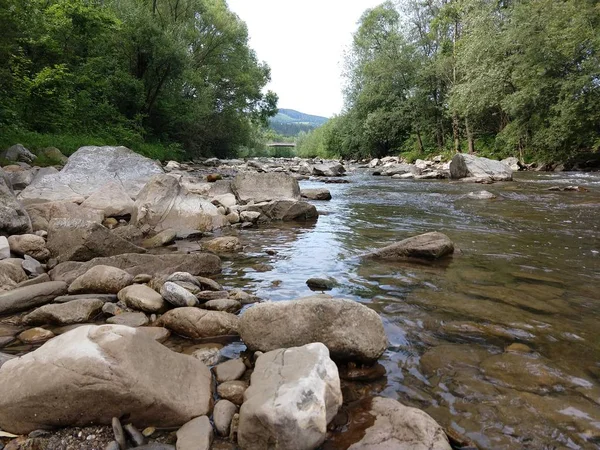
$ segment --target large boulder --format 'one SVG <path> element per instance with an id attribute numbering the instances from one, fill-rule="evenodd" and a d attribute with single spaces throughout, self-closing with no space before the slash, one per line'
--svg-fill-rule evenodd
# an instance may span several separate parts
<path id="1" fill-rule="evenodd" d="M 3 315 L 23 311 L 49 303 L 55 298 L 67 294 L 67 287 L 66 283 L 59 281 L 53 281 L 17 288 L 4 293 L 0 294 L 0 316 Z"/>
<path id="2" fill-rule="evenodd" d="M 203 310 L 193 307 L 180 307 L 169 311 L 161 316 L 158 322 L 158 326 L 162 326 L 182 336 L 194 339 L 238 334 L 239 318 L 235 315 L 224 312 Z"/>
<path id="3" fill-rule="evenodd" d="M 37 173 L 41 169 L 37 168 L 33 168 L 31 169 L 27 169 L 11 172 L 7 174 L 11 184 L 13 190 L 20 191 L 24 189 L 32 183 Z"/>
<path id="4" fill-rule="evenodd" d="M 518 158 L 514 157 L 509 157 L 502 160 L 500 161 L 504 164 L 510 168 L 513 172 L 521 170 L 521 164 Z"/>
<path id="5" fill-rule="evenodd" d="M 145 253 L 146 250 L 116 236 L 105 227 L 98 223 L 75 219 L 53 219 L 49 225 L 47 246 L 53 256 L 61 262 L 68 261 L 87 261 L 97 257 L 104 257 L 130 253 Z"/>
<path id="6" fill-rule="evenodd" d="M 237 175 L 231 185 L 233 191 L 240 203 L 245 204 L 250 202 L 259 203 L 279 199 L 283 199 L 300 200 L 300 188 L 297 180 L 291 176 L 283 173 L 255 173 L 245 172 Z"/>
<path id="7" fill-rule="evenodd" d="M 15 162 L 22 162 L 30 164 L 37 158 L 36 156 L 21 144 L 16 144 L 1 152 L 0 153 L 0 159 Z"/>
<path id="8" fill-rule="evenodd" d="M 513 171 L 505 164 L 501 162 L 468 154 L 459 153 L 454 156 L 450 164 L 450 174 L 452 179 L 472 178 L 476 180 L 509 181 L 513 179 Z"/>
<path id="9" fill-rule="evenodd" d="M 408 238 L 375 251 L 366 255 L 365 258 L 383 259 L 390 260 L 416 259 L 433 260 L 445 257 L 450 256 L 454 253 L 454 243 L 445 235 L 438 232 L 431 232 Z"/>
<path id="10" fill-rule="evenodd" d="M 214 275 L 221 272 L 221 261 L 218 256 L 207 253 L 195 253 L 193 254 L 168 254 L 162 255 L 140 254 L 126 254 L 109 257 L 96 258 L 87 262 L 67 262 L 59 264 L 48 273 L 53 280 L 65 281 L 70 284 L 78 277 L 82 275 L 94 266 L 103 265 L 120 268 L 133 275 L 147 274 L 153 276 L 171 275 L 176 272 L 185 272 L 195 275 Z"/>
<path id="11" fill-rule="evenodd" d="M 100 188 L 111 182 L 115 182 L 121 185 L 125 191 L 131 198 L 135 198 L 148 180 L 154 175 L 164 173 L 161 165 L 157 162 L 142 156 L 125 147 L 98 146 L 89 146 L 81 148 L 70 157 L 67 164 L 58 174 L 46 176 L 35 181 L 20 193 L 19 197 L 25 204 L 40 203 L 51 201 L 71 201 L 80 202 Z"/>
<path id="12" fill-rule="evenodd" d="M 331 200 L 332 197 L 330 191 L 327 189 L 322 188 L 320 189 L 301 189 L 301 196 L 308 199 L 313 200 Z"/>
<path id="13" fill-rule="evenodd" d="M 84 201 L 81 206 L 89 209 L 102 211 L 105 217 L 124 216 L 131 215 L 133 211 L 134 203 L 121 184 L 113 181 L 101 187 L 97 190 Z"/>
<path id="14" fill-rule="evenodd" d="M 5 173 L 0 168 L 0 235 L 8 235 L 26 233 L 33 231 L 30 219 L 21 202 L 17 200 L 14 194 L 10 183 Z"/>
<path id="15" fill-rule="evenodd" d="M 388 343 L 381 318 L 375 311 L 357 302 L 350 300 L 333 298 L 327 295 L 318 295 L 295 300 L 263 303 L 252 306 L 241 317 L 239 330 L 242 339 L 250 350 L 271 351 L 275 349 L 300 346 L 315 342 L 321 342 L 326 345 L 334 359 L 367 362 L 374 362 L 384 353 Z"/>
<path id="16" fill-rule="evenodd" d="M 212 406 L 211 373 L 205 365 L 192 357 L 173 352 L 147 335 L 130 327 L 110 325 L 97 326 L 90 325 L 78 327 L 51 340 L 34 352 L 5 363 L 0 370 L 0 429 L 17 434 L 26 434 L 34 430 L 68 426 L 109 425 L 113 417 L 127 417 L 136 427 L 178 427 L 195 417 L 208 414 Z"/>
<path id="17" fill-rule="evenodd" d="M 271 351 L 262 355 L 257 359 L 250 386 L 244 393 L 244 402 L 240 410 L 238 434 L 238 443 L 243 450 L 261 450 L 271 448 L 291 450 L 312 450 L 321 445 L 326 438 L 328 425 L 333 419 L 342 403 L 339 374 L 336 365 L 330 358 L 328 349 L 322 343 L 312 343 L 305 346 Z"/>
<path id="18" fill-rule="evenodd" d="M 361 433 L 362 439 L 350 446 L 348 450 L 451 450 L 446 434 L 439 424 L 426 413 L 418 409 L 405 406 L 397 401 L 389 398 L 376 397 L 372 399 L 368 414 L 375 418 L 374 423 Z M 365 414 L 363 410 L 361 423 L 370 423 L 364 420 Z"/>
<path id="19" fill-rule="evenodd" d="M 47 231 L 49 228 L 49 223 L 54 219 L 75 219 L 99 223 L 100 224 L 104 219 L 104 213 L 101 211 L 87 208 L 71 202 L 48 202 L 46 203 L 25 206 L 25 208 L 31 219 L 33 231 Z"/>
<path id="20" fill-rule="evenodd" d="M 229 222 L 217 209 L 213 204 L 198 195 L 191 193 L 184 187 L 180 183 L 176 177 L 169 175 L 157 175 L 148 182 L 139 194 L 135 203 L 131 222 L 137 226 L 148 225 L 156 231 L 171 229 L 178 231 L 188 231 L 192 230 L 209 231 L 228 226 Z"/>
<path id="21" fill-rule="evenodd" d="M 253 205 L 246 207 L 246 211 L 254 211 L 259 212 L 270 220 L 295 221 L 315 221 L 318 217 L 318 212 L 315 206 L 307 202 L 303 201 L 280 199 L 282 200 L 274 200 L 267 203 L 262 203 Z"/>
<path id="22" fill-rule="evenodd" d="M 312 170 L 312 174 L 316 176 L 322 176 L 331 177 L 342 176 L 345 174 L 346 170 L 343 165 L 339 163 L 334 161 L 326 162 L 321 164 L 317 164 L 313 165 Z"/>

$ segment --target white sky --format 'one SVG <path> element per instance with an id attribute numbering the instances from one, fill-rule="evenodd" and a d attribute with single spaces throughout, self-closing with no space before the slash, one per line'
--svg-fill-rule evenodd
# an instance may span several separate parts
<path id="1" fill-rule="evenodd" d="M 364 11 L 383 2 L 383 0 L 227 0 L 230 7 L 248 26 L 251 47 L 255 50 L 259 59 L 266 62 L 271 68 L 272 82 L 266 87 L 279 94 L 279 107 L 293 109 L 306 113 L 329 117 L 340 112 L 343 104 L 342 85 L 343 52 L 350 46 L 357 22 Z"/>

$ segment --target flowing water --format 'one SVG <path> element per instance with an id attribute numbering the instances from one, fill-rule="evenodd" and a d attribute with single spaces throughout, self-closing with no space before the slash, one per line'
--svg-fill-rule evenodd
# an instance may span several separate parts
<path id="1" fill-rule="evenodd" d="M 372 176 L 359 170 L 349 176 L 349 184 L 326 185 L 316 182 L 301 182 L 302 188 L 328 187 L 334 200 L 315 203 L 322 214 L 316 224 L 263 227 L 239 232 L 246 249 L 244 255 L 224 260 L 223 282 L 253 291 L 263 299 L 286 300 L 312 294 L 304 282 L 310 277 L 331 277 L 338 283 L 331 295 L 357 300 L 380 313 L 391 344 L 381 360 L 387 371 L 386 378 L 366 388 L 424 410 L 443 425 L 468 437 L 482 449 L 513 449 L 596 448 L 600 443 L 600 174 L 567 173 L 551 174 L 519 173 L 515 182 L 485 186 L 442 181 L 407 181 Z M 447 233 L 459 250 L 450 262 L 431 265 L 363 262 L 358 256 L 368 251 L 429 230 Z M 498 195 L 495 200 L 472 200 L 465 194 L 483 189 Z M 548 192 L 549 186 L 584 186 L 583 192 Z"/>

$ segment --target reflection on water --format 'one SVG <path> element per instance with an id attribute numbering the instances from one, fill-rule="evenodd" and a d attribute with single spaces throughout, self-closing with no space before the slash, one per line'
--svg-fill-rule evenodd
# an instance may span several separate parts
<path id="1" fill-rule="evenodd" d="M 267 227 L 239 232 L 247 251 L 243 255 L 224 261 L 223 283 L 251 289 L 264 299 L 283 300 L 311 294 L 304 281 L 312 277 L 334 277 L 339 284 L 331 293 L 367 304 L 381 314 L 391 343 L 382 361 L 388 372 L 385 385 L 378 384 L 372 390 L 425 410 L 441 423 L 469 437 L 482 448 L 593 448 L 600 443 L 600 236 L 597 217 L 600 210 L 600 174 L 517 174 L 515 183 L 499 183 L 482 187 L 498 196 L 496 200 L 471 200 L 465 194 L 481 190 L 482 186 L 442 181 L 407 181 L 376 177 L 359 172 L 349 176 L 350 184 L 328 185 L 334 199 L 329 202 L 315 202 L 322 214 L 315 225 L 304 227 L 297 225 Z M 444 231 L 461 251 L 449 264 L 432 266 L 407 264 L 360 263 L 359 254 L 424 231 Z M 551 185 L 577 185 L 586 187 L 588 192 L 558 192 L 545 190 Z M 303 187 L 323 187 L 320 183 L 303 181 Z M 258 264 L 267 264 L 267 272 L 251 269 Z"/>

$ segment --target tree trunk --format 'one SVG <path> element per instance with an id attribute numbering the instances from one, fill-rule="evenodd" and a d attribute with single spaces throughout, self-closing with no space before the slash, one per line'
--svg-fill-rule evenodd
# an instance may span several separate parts
<path id="1" fill-rule="evenodd" d="M 452 125 L 454 144 L 454 149 L 455 153 L 461 153 L 460 144 L 459 123 L 459 119 L 457 114 L 455 111 L 453 114 L 452 121 Z"/>
<path id="2" fill-rule="evenodd" d="M 469 125 L 469 122 L 467 118 L 465 118 L 465 129 L 467 137 L 468 145 L 468 150 L 469 154 L 474 154 L 475 152 L 475 146 L 473 136 L 471 129 Z"/>
<path id="3" fill-rule="evenodd" d="M 424 148 L 420 132 L 418 129 L 416 130 L 418 142 L 419 148 L 419 152 L 422 153 L 424 152 Z"/>

